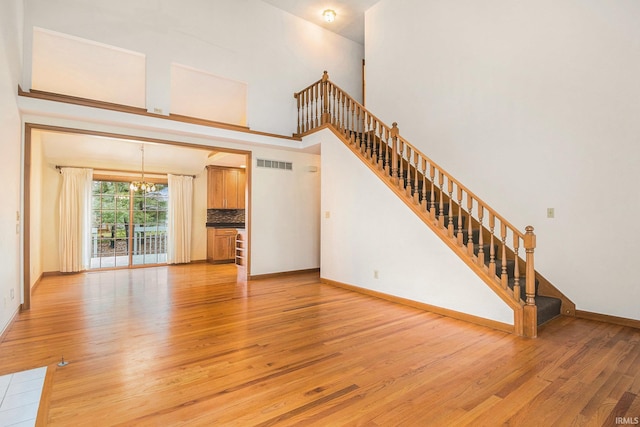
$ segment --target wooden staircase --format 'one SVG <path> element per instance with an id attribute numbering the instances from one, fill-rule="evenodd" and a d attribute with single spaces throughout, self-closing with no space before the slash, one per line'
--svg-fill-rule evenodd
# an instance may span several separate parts
<path id="1" fill-rule="evenodd" d="M 401 137 L 396 122 L 389 128 L 345 92 L 330 81 L 326 70 L 322 79 L 295 94 L 298 110 L 297 136 L 303 136 L 324 128 L 330 129 L 340 139 L 377 175 L 455 252 L 467 263 L 486 284 L 514 310 L 514 333 L 535 338 L 538 326 L 561 314 L 575 315 L 575 305 L 534 269 L 535 235 L 531 226 L 526 228 L 524 233 L 518 230 L 474 194 L 407 141 Z"/>

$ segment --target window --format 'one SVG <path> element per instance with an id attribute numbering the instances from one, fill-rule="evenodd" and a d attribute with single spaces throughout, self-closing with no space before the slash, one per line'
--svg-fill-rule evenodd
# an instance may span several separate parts
<path id="1" fill-rule="evenodd" d="M 92 196 L 92 247 L 91 268 L 124 267 L 136 265 L 166 263 L 166 244 L 168 189 L 167 184 L 156 184 L 156 191 L 149 193 L 135 193 L 130 190 L 128 182 L 94 181 Z"/>

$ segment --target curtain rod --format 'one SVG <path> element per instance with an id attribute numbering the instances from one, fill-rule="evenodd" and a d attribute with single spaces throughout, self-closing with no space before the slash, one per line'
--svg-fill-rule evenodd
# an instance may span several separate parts
<path id="1" fill-rule="evenodd" d="M 109 172 L 124 173 L 141 174 L 141 170 L 135 170 L 113 169 L 109 169 L 91 168 L 95 171 L 104 173 Z M 145 171 L 145 175 L 162 175 L 166 176 L 170 173 L 162 172 Z M 85 168 L 87 167 L 73 166 L 64 166 L 56 165 L 55 168 L 61 173 L 61 168 L 65 167 L 78 168 Z M 189 176 L 195 179 L 197 175 L 179 174 L 171 174 L 174 175 Z"/>

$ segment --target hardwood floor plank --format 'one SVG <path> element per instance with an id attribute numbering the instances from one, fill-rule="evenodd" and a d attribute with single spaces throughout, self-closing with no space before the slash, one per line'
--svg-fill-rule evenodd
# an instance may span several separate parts
<path id="1" fill-rule="evenodd" d="M 640 417 L 640 330 L 590 320 L 562 317 L 541 327 L 538 339 L 527 339 L 320 283 L 316 272 L 237 282 L 235 266 L 201 264 L 43 277 L 32 297 L 32 310 L 20 313 L 0 344 L 0 375 L 49 365 L 47 392 L 39 425 L 59 426 L 78 425 L 205 425 L 380 425 L 607 425 L 617 416 Z M 56 366 L 63 354 L 69 366 Z"/>

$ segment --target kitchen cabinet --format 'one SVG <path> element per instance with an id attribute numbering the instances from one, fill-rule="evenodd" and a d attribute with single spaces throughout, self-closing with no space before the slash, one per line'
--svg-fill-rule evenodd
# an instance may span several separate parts
<path id="1" fill-rule="evenodd" d="M 245 198 L 246 176 L 244 169 L 218 167 L 208 166 L 207 205 L 207 209 L 245 209 Z"/>
<path id="2" fill-rule="evenodd" d="M 236 250 L 236 229 L 215 228 L 207 228 L 207 261 L 211 263 L 216 263 L 235 262 Z"/>

